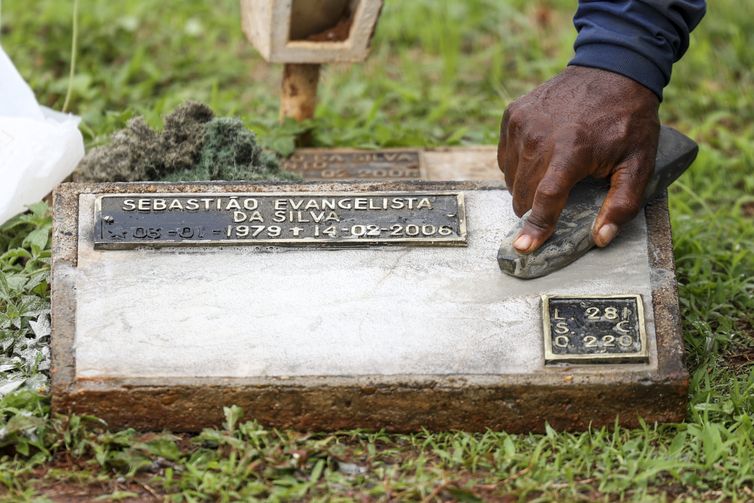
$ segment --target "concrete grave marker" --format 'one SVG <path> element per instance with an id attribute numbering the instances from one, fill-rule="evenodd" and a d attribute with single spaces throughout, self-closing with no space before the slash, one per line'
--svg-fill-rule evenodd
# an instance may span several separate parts
<path id="1" fill-rule="evenodd" d="M 54 194 L 53 300 L 53 405 L 56 410 L 94 413 L 115 425 L 151 429 L 195 430 L 222 422 L 222 405 L 238 404 L 264 424 L 304 429 L 379 428 L 407 432 L 418 428 L 521 431 L 542 430 L 546 421 L 557 428 L 578 429 L 615 422 L 636 426 L 639 415 L 650 421 L 678 421 L 685 415 L 687 376 L 684 370 L 667 210 L 662 200 L 649 205 L 609 249 L 592 251 L 575 264 L 541 279 L 524 281 L 501 274 L 495 257 L 501 239 L 516 222 L 508 192 L 497 182 L 384 181 L 283 184 L 66 184 Z"/>
<path id="2" fill-rule="evenodd" d="M 367 57 L 370 43 L 382 5 L 382 0 L 241 0 L 241 22 L 245 34 L 266 61 L 280 63 L 293 63 L 297 64 L 359 62 Z"/>
<path id="3" fill-rule="evenodd" d="M 246 36 L 266 61 L 284 63 L 281 91 L 280 117 L 300 121 L 313 118 L 321 63 L 333 63 L 358 62 L 366 59 L 371 41 L 382 6 L 382 0 L 241 0 L 241 23 Z"/>

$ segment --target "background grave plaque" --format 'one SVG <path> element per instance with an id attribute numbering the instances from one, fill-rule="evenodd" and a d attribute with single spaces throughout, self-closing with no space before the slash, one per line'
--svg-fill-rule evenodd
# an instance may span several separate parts
<path id="1" fill-rule="evenodd" d="M 298 149 L 282 163 L 285 169 L 299 174 L 308 180 L 331 180 L 352 179 L 375 180 L 401 180 L 422 179 L 421 152 L 416 149 L 401 149 L 361 150 L 336 149 L 332 150 L 322 149 Z"/>
<path id="2" fill-rule="evenodd" d="M 451 180 L 497 181 L 501 178 L 496 158 L 497 146 L 470 146 L 466 147 L 444 147 L 421 149 L 390 149 L 368 150 L 340 149 L 297 149 L 284 163 L 284 169 L 300 174 L 306 181 L 317 181 L 321 182 L 347 180 L 381 181 L 430 180 L 440 181 Z"/>
<path id="3" fill-rule="evenodd" d="M 237 404 L 264 424 L 302 429 L 383 428 L 395 431 L 465 429 L 542 430 L 546 421 L 555 428 L 576 429 L 615 423 L 637 426 L 639 415 L 649 421 L 679 421 L 686 411 L 687 374 L 682 363 L 682 350 L 666 202 L 652 202 L 608 248 L 592 251 L 576 263 L 541 279 L 523 281 L 500 273 L 495 257 L 501 239 L 516 221 L 508 191 L 498 182 L 405 182 L 140 184 L 63 184 L 55 194 L 53 241 L 53 407 L 58 411 L 95 413 L 114 427 L 125 426 L 147 429 L 195 430 L 222 422 L 222 405 Z M 272 196 L 304 194 L 365 196 L 377 194 L 458 194 L 465 209 L 465 242 L 455 245 L 375 242 L 362 246 L 302 246 L 260 242 L 181 246 L 138 246 L 122 249 L 96 247 L 97 202 L 138 195 L 150 201 L 169 193 L 185 197 Z M 547 362 L 541 296 L 579 298 L 637 295 L 644 313 L 646 358 L 611 362 Z"/>

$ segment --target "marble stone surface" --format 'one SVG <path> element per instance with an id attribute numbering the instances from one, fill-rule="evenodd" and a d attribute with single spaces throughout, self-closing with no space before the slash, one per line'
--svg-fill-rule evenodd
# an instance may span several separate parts
<path id="1" fill-rule="evenodd" d="M 290 377 L 315 376 L 370 376 L 535 375 L 544 371 L 540 295 L 637 294 L 643 295 L 650 354 L 649 364 L 619 365 L 620 370 L 651 370 L 657 367 L 655 334 L 645 218 L 636 218 L 610 248 L 592 251 L 576 263 L 537 281 L 524 281 L 501 273 L 496 259 L 499 243 L 517 221 L 508 192 L 501 188 L 490 190 L 465 190 L 469 245 L 465 248 L 400 246 L 340 249 L 234 247 L 121 250 L 93 250 L 92 237 L 94 193 L 80 194 L 77 266 L 58 274 L 67 274 L 75 289 L 75 379 Z"/>

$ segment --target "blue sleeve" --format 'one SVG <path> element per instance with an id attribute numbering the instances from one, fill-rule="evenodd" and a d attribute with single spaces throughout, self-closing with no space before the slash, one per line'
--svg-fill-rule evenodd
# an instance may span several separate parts
<path id="1" fill-rule="evenodd" d="M 574 24 L 578 32 L 575 44 L 575 56 L 569 64 L 603 69 L 624 75 L 646 86 L 662 100 L 662 90 L 670 81 L 672 65 L 682 57 L 689 45 L 689 34 L 700 21 L 706 12 L 706 0 L 579 0 L 579 6 L 574 18 Z"/>

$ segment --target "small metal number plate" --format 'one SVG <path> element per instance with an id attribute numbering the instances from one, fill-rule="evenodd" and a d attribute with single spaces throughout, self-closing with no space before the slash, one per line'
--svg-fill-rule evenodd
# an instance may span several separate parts
<path id="1" fill-rule="evenodd" d="M 628 362 L 639 363 L 648 361 L 648 353 L 642 299 L 640 295 L 629 294 L 613 296 L 542 296 L 544 329 L 545 363 L 567 362 L 580 363 L 617 363 Z"/>

